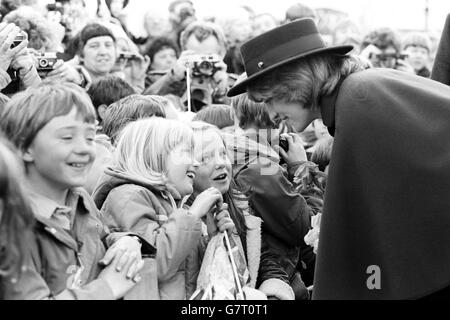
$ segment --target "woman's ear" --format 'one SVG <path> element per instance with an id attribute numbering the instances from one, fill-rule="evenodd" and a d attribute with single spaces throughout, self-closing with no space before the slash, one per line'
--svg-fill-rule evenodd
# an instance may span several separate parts
<path id="1" fill-rule="evenodd" d="M 107 105 L 104 104 L 100 105 L 97 109 L 97 110 L 99 118 L 103 121 L 104 120 L 107 108 Z"/>
<path id="2" fill-rule="evenodd" d="M 34 158 L 31 150 L 29 149 L 31 148 L 26 148 L 28 149 L 24 151 L 20 151 L 20 156 L 22 160 L 26 163 L 30 163 L 34 161 Z"/>

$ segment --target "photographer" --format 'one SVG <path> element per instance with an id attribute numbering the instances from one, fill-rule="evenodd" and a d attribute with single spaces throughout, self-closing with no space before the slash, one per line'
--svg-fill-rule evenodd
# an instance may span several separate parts
<path id="1" fill-rule="evenodd" d="M 225 95 L 229 87 L 234 83 L 235 77 L 226 72 L 227 67 L 223 60 L 226 50 L 226 45 L 225 38 L 221 29 L 215 24 L 208 22 L 194 22 L 188 26 L 181 36 L 180 42 L 183 51 L 174 67 L 146 90 L 144 94 L 164 95 L 173 94 L 181 98 L 182 102 L 187 105 L 187 75 L 188 69 L 191 86 L 191 93 L 192 111 L 198 111 L 205 105 L 213 103 L 225 103 L 226 99 Z"/>
<path id="2" fill-rule="evenodd" d="M 289 282 L 294 291 L 297 300 L 307 299 L 309 295 L 301 276 L 295 269 L 301 259 L 310 269 L 314 269 L 314 257 L 310 260 L 304 261 L 300 251 L 306 247 L 303 239 L 307 232 L 310 225 L 310 217 L 321 210 L 321 197 L 316 194 L 311 186 L 302 190 L 298 189 L 297 178 L 303 179 L 298 174 L 300 168 L 309 164 L 301 139 L 295 134 L 286 134 L 281 138 L 275 123 L 271 119 L 268 108 L 265 104 L 256 103 L 251 100 L 244 94 L 232 99 L 232 105 L 235 122 L 235 136 L 231 136 L 227 141 L 228 152 L 233 161 L 233 172 L 236 183 L 245 193 L 248 198 L 249 204 L 255 214 L 263 220 L 263 232 L 266 236 L 268 245 L 272 253 L 279 255 L 279 260 L 289 278 Z M 280 165 L 280 159 L 283 159 L 287 169 Z M 281 147 L 283 138 L 287 145 Z"/>
<path id="3" fill-rule="evenodd" d="M 413 67 L 404 60 L 408 57 L 402 54 L 400 41 L 394 31 L 387 28 L 382 28 L 373 31 L 364 37 L 361 49 L 360 56 L 368 60 L 376 68 L 387 68 L 394 69 L 415 74 Z"/>
<path id="4" fill-rule="evenodd" d="M 37 73 L 32 56 L 29 53 L 27 49 L 28 41 L 25 34 L 18 27 L 13 24 L 0 23 L 0 88 L 3 94 L 10 95 L 14 94 L 23 87 L 28 87 L 36 85 L 41 81 Z M 15 79 L 14 83 L 11 82 Z"/>

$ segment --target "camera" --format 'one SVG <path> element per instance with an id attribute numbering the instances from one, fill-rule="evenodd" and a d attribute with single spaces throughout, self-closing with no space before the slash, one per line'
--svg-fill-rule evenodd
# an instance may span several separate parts
<path id="1" fill-rule="evenodd" d="M 214 55 L 192 55 L 191 61 L 192 73 L 193 77 L 211 77 L 220 69 L 215 66 L 222 60 Z"/>
<path id="2" fill-rule="evenodd" d="M 286 152 L 290 151 L 289 150 L 289 144 L 286 137 L 280 135 L 279 140 L 279 144 L 280 148 L 281 148 Z"/>
<path id="3" fill-rule="evenodd" d="M 51 71 L 54 70 L 54 66 L 58 60 L 57 57 L 56 53 L 52 52 L 47 52 L 45 53 L 35 53 L 36 61 L 36 68 L 40 76 L 44 76 Z"/>
<path id="4" fill-rule="evenodd" d="M 26 36 L 24 34 L 20 34 L 18 35 L 17 35 L 15 39 L 14 38 L 13 42 L 11 46 L 11 50 L 12 49 L 18 46 L 22 41 L 26 40 Z"/>
<path id="5" fill-rule="evenodd" d="M 120 60 L 128 60 L 126 61 L 134 60 L 138 60 L 141 58 L 138 55 L 131 52 L 120 52 L 117 59 Z"/>

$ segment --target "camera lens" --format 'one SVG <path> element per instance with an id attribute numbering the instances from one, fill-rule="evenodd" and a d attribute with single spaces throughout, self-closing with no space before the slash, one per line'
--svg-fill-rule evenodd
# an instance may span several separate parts
<path id="1" fill-rule="evenodd" d="M 40 59 L 39 64 L 40 67 L 43 68 L 47 67 L 49 65 L 49 61 L 46 59 Z"/>

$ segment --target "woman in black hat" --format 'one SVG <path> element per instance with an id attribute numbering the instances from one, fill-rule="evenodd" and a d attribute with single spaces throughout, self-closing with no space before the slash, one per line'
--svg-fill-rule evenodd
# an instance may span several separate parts
<path id="1" fill-rule="evenodd" d="M 312 120 L 321 117 L 335 139 L 326 192 L 316 267 L 313 299 L 411 299 L 424 297 L 450 286 L 450 166 L 450 88 L 437 82 L 392 69 L 367 69 L 357 58 L 344 55 L 351 50 L 351 46 L 326 47 L 312 19 L 302 19 L 277 28 L 247 42 L 241 47 L 248 78 L 235 85 L 227 95 L 233 96 L 247 91 L 255 101 L 264 101 L 278 113 L 289 118 L 298 130 L 303 130 Z"/>

